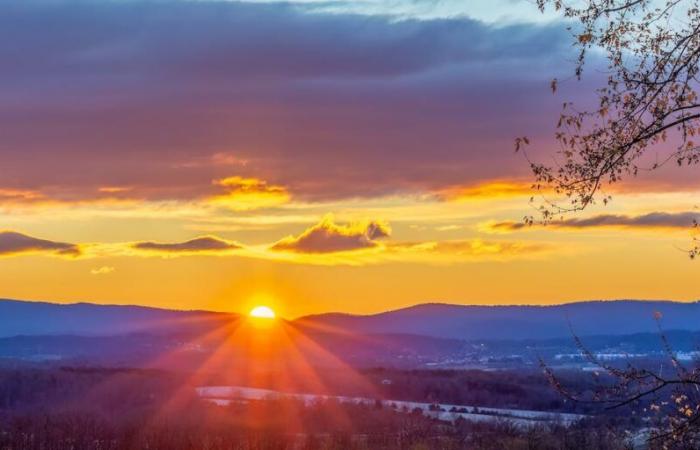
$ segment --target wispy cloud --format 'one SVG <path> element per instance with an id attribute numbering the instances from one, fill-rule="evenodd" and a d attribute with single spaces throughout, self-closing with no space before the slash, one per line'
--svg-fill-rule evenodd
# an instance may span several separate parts
<path id="1" fill-rule="evenodd" d="M 318 223 L 296 236 L 289 236 L 271 245 L 261 245 L 247 246 L 215 236 L 202 236 L 179 242 L 146 241 L 113 243 L 99 242 L 76 244 L 40 239 L 10 231 L 0 232 L 0 257 L 20 254 L 43 253 L 68 257 L 101 258 L 124 257 L 156 257 L 169 258 L 199 256 L 226 257 L 243 257 L 315 265 L 362 265 L 388 263 L 429 263 L 446 264 L 490 260 L 504 260 L 518 258 L 527 258 L 544 254 L 552 250 L 551 246 L 542 243 L 479 239 L 420 241 L 390 241 L 391 229 L 387 223 L 375 219 L 343 224 L 336 224 L 333 216 L 328 214 Z M 116 271 L 112 265 L 103 265 L 90 270 L 91 275 L 106 275 Z"/>
<path id="2" fill-rule="evenodd" d="M 79 246 L 75 244 L 48 240 L 32 237 L 18 232 L 10 231 L 0 231 L 0 256 L 9 256 L 28 253 L 44 253 L 62 256 L 75 257 L 81 255 L 81 250 Z"/>
<path id="3" fill-rule="evenodd" d="M 656 212 L 639 215 L 611 214 L 603 214 L 585 218 L 574 218 L 552 222 L 543 226 L 558 229 L 622 228 L 653 229 L 690 229 L 696 221 L 700 219 L 700 212 L 680 212 L 676 213 Z M 541 227 L 544 225 L 529 225 L 523 222 L 505 221 L 485 225 L 487 230 L 499 232 L 509 232 Z"/>
<path id="4" fill-rule="evenodd" d="M 360 266 L 393 263 L 411 263 L 444 265 L 492 261 L 506 261 L 510 260 L 540 258 L 552 253 L 562 250 L 546 243 L 472 239 L 466 240 L 396 242 L 383 242 L 349 251 L 325 252 L 277 252 L 259 255 L 260 257 L 281 260 L 301 264 L 333 266 L 341 265 Z"/>
<path id="5" fill-rule="evenodd" d="M 532 183 L 518 181 L 498 180 L 489 181 L 474 184 L 462 185 L 454 185 L 439 190 L 435 192 L 435 196 L 439 199 L 445 201 L 452 201 L 489 200 L 500 198 L 532 196 L 535 192 L 532 187 Z"/>
<path id="6" fill-rule="evenodd" d="M 0 188 L 0 204 L 11 203 L 30 203 L 44 200 L 44 195 L 38 191 L 32 190 Z"/>
<path id="7" fill-rule="evenodd" d="M 391 255 L 411 261 L 438 262 L 447 263 L 492 260 L 505 260 L 540 255 L 554 250 L 551 245 L 544 243 L 474 239 L 462 240 L 412 242 L 394 243 L 387 246 L 387 250 Z"/>
<path id="8" fill-rule="evenodd" d="M 552 247 L 548 244 L 536 242 L 521 242 L 502 240 L 487 240 L 477 239 L 421 241 L 390 241 L 391 230 L 386 223 L 378 221 L 369 221 L 345 224 L 336 224 L 332 215 L 327 215 L 321 222 L 309 228 L 297 236 L 289 236 L 272 245 L 269 252 L 259 256 L 305 264 L 336 265 L 360 265 L 396 262 L 445 264 L 489 260 L 502 260 L 538 256 L 552 251 Z M 275 253 L 282 254 L 279 258 Z"/>
<path id="9" fill-rule="evenodd" d="M 167 243 L 151 241 L 138 242 L 131 244 L 131 248 L 137 250 L 155 254 L 175 255 L 182 254 L 215 254 L 226 253 L 243 248 L 237 243 L 219 238 L 215 236 L 202 236 L 183 242 Z"/>
<path id="10" fill-rule="evenodd" d="M 71 209 L 82 206 L 99 207 L 105 207 L 121 205 L 133 205 L 141 200 L 132 196 L 133 186 L 97 186 L 93 188 L 68 188 L 58 187 L 42 190 L 20 189 L 5 187 L 0 187 L 0 208 L 15 211 L 37 211 L 49 208 L 57 209 L 64 208 Z"/>
<path id="11" fill-rule="evenodd" d="M 249 160 L 236 156 L 235 154 L 223 152 L 218 152 L 213 154 L 200 157 L 195 157 L 185 161 L 176 163 L 172 166 L 175 168 L 187 168 L 185 169 L 208 167 L 216 167 L 239 166 L 244 167 L 249 164 Z"/>
<path id="12" fill-rule="evenodd" d="M 107 194 L 120 194 L 128 192 L 134 189 L 130 186 L 102 186 L 98 188 L 98 192 L 100 193 Z"/>

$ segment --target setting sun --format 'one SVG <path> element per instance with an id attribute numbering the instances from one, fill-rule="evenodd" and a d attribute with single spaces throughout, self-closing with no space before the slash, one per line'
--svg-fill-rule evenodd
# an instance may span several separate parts
<path id="1" fill-rule="evenodd" d="M 512 449 L 549 450 L 700 449 L 700 0 L 0 0 L 0 450 L 63 449 L 89 450 L 183 449 L 472 450 Z"/>
<path id="2" fill-rule="evenodd" d="M 276 316 L 274 311 L 270 308 L 266 306 L 256 306 L 250 311 L 249 315 L 255 318 L 270 319 L 274 319 Z"/>

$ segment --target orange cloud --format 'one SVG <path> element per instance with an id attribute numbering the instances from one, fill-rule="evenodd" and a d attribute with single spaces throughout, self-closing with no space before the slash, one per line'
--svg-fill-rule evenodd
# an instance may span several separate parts
<path id="1" fill-rule="evenodd" d="M 376 221 L 372 221 L 353 223 L 346 225 L 339 225 L 335 223 L 332 215 L 326 215 L 319 223 L 309 228 L 298 236 L 289 236 L 272 245 L 271 250 L 305 253 L 326 253 L 345 252 L 373 248 L 378 245 L 377 239 L 388 237 L 391 231 L 387 223 Z"/>
<path id="2" fill-rule="evenodd" d="M 99 188 L 98 187 L 98 192 L 106 194 L 116 194 L 128 192 L 132 190 L 133 188 L 129 186 L 104 186 Z"/>
<path id="3" fill-rule="evenodd" d="M 213 184 L 223 187 L 227 193 L 211 197 L 210 200 L 212 203 L 236 210 L 249 210 L 277 206 L 283 204 L 288 203 L 291 197 L 286 188 L 282 186 L 268 184 L 266 181 L 255 178 L 246 178 L 238 176 L 235 176 L 222 179 L 215 180 Z"/>
<path id="4" fill-rule="evenodd" d="M 442 189 L 434 194 L 442 201 L 463 201 L 487 199 L 532 196 L 534 192 L 531 182 L 509 181 L 491 181 L 473 185 L 461 186 L 453 186 Z"/>
<path id="5" fill-rule="evenodd" d="M 340 265 L 359 266 L 389 263 L 454 264 L 484 261 L 501 261 L 515 259 L 538 257 L 559 249 L 546 243 L 505 241 L 473 239 L 469 240 L 439 241 L 371 243 L 366 241 L 353 247 L 334 247 L 328 244 L 327 240 L 310 248 L 307 242 L 305 246 L 302 250 L 295 241 L 284 242 L 295 247 L 289 248 L 285 244 L 282 249 L 273 247 L 273 250 L 290 250 L 290 252 L 280 253 L 280 257 L 287 261 L 304 264 L 335 266 Z M 335 235 L 330 242 L 337 243 Z"/>
<path id="6" fill-rule="evenodd" d="M 10 256 L 28 253 L 47 253 L 62 256 L 67 256 L 74 257 L 81 255 L 81 250 L 79 246 L 75 244 L 47 240 L 36 238 L 20 233 L 12 231 L 0 231 L 0 256 Z"/>
<path id="7" fill-rule="evenodd" d="M 435 256 L 448 261 L 493 258 L 510 258 L 538 254 L 551 249 L 549 245 L 538 243 L 503 241 L 486 241 L 479 239 L 469 240 L 435 241 L 412 243 L 398 243 L 387 245 L 388 250 L 395 253 L 422 256 Z"/>
<path id="8" fill-rule="evenodd" d="M 46 198 L 42 193 L 32 190 L 10 189 L 6 189 L 0 188 L 0 203 L 24 203 L 42 201 Z"/>
<path id="9" fill-rule="evenodd" d="M 343 225 L 336 224 L 332 215 L 327 215 L 318 223 L 297 236 L 289 236 L 272 245 L 270 250 L 286 253 L 285 259 L 299 263 L 329 265 L 360 265 L 390 262 L 409 262 L 447 264 L 481 260 L 499 260 L 535 256 L 549 251 L 553 248 L 545 243 L 496 240 L 487 241 L 479 239 L 442 241 L 394 242 L 381 242 L 380 239 L 390 237 L 391 231 L 386 223 L 377 221 L 368 221 Z"/>
<path id="10" fill-rule="evenodd" d="M 98 206 L 129 205 L 140 200 L 123 195 L 132 191 L 133 187 L 109 186 L 102 186 L 78 191 L 55 188 L 48 191 L 23 189 L 0 188 L 0 208 L 27 211 L 38 211 L 42 208 L 70 208 L 82 206 Z"/>

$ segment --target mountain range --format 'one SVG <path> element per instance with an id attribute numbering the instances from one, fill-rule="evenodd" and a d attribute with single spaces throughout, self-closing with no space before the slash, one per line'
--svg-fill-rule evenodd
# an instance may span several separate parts
<path id="1" fill-rule="evenodd" d="M 0 337 L 51 335 L 108 336 L 138 333 L 161 334 L 186 334 L 203 332 L 229 321 L 238 319 L 239 315 L 204 311 L 181 311 L 139 306 L 103 305 L 87 303 L 62 304 L 0 299 Z"/>
<path id="2" fill-rule="evenodd" d="M 659 325 L 666 330 L 700 331 L 700 302 L 687 303 L 663 301 L 617 300 L 613 301 L 587 301 L 548 306 L 491 306 L 457 305 L 436 303 L 422 304 L 402 309 L 371 315 L 354 315 L 335 313 L 306 316 L 295 321 L 305 326 L 348 331 L 364 334 L 387 333 L 402 333 L 452 339 L 473 340 L 487 339 L 496 340 L 529 339 L 545 339 L 571 337 L 572 333 L 581 336 L 604 335 L 622 335 L 657 332 Z"/>
<path id="3" fill-rule="evenodd" d="M 658 324 L 665 330 L 700 331 L 700 302 L 687 303 L 666 301 L 619 300 L 615 301 L 586 301 L 550 306 L 484 306 L 431 303 L 370 315 L 356 315 L 333 313 L 306 316 L 289 322 L 300 328 L 331 333 L 414 335 L 445 339 L 476 340 L 551 339 L 571 336 L 572 332 L 580 336 L 605 335 L 623 335 L 658 332 Z M 138 306 L 99 305 L 90 303 L 60 304 L 11 300 L 0 300 L 0 337 L 48 335 L 106 336 L 139 333 L 165 335 L 198 333 L 240 319 L 240 315 L 205 311 L 181 311 Z"/>
<path id="4" fill-rule="evenodd" d="M 700 304 L 656 301 L 594 301 L 552 306 L 469 306 L 442 304 L 424 304 L 374 315 L 322 314 L 281 321 L 284 325 L 265 332 L 252 330 L 241 315 L 206 311 L 181 311 L 138 306 L 101 305 L 85 303 L 67 304 L 0 300 L 0 363 L 45 363 L 167 368 L 187 370 L 205 365 L 211 369 L 213 361 L 217 360 L 218 373 L 233 373 L 229 367 L 288 367 L 305 360 L 316 366 L 337 367 L 341 361 L 356 367 L 480 367 L 529 366 L 539 357 L 555 358 L 558 354 L 573 354 L 577 352 L 572 333 L 582 337 L 592 351 L 650 355 L 660 350 L 659 324 L 675 350 L 693 352 L 700 341 Z"/>

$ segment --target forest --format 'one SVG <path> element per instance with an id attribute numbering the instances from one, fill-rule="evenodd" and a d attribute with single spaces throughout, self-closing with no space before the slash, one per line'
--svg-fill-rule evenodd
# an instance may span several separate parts
<path id="1" fill-rule="evenodd" d="M 420 411 L 398 412 L 379 401 L 372 405 L 341 404 L 334 401 L 320 401 L 308 406 L 292 399 L 234 402 L 227 406 L 218 406 L 194 397 L 189 374 L 143 369 L 117 369 L 86 367 L 10 367 L 0 370 L 0 449 L 75 450 L 136 449 L 439 449 L 475 448 L 480 449 L 522 449 L 535 448 L 568 449 L 624 449 L 630 439 L 625 430 L 638 429 L 639 420 L 621 414 L 593 415 L 569 427 L 556 423 L 537 423 L 529 427 L 516 426 L 505 419 L 478 423 L 459 419 L 452 422 L 440 421 L 427 417 Z M 551 404 L 556 410 L 574 410 L 555 402 L 556 392 L 539 399 L 546 390 L 542 376 L 516 376 L 512 374 L 446 371 L 407 371 L 374 369 L 364 373 L 369 381 L 392 379 L 388 395 L 400 392 L 417 400 L 430 399 L 455 402 L 473 401 L 482 406 L 506 406 L 520 397 L 519 407 Z M 466 389 L 456 390 L 463 382 Z"/>

